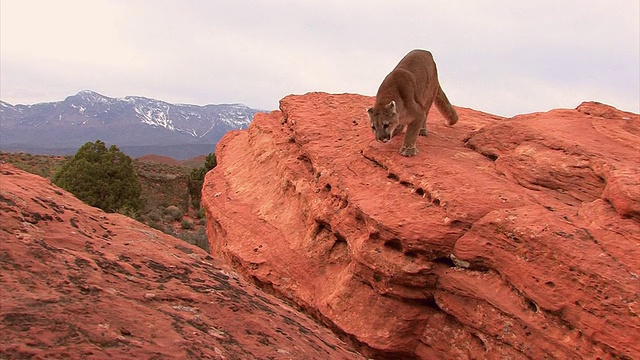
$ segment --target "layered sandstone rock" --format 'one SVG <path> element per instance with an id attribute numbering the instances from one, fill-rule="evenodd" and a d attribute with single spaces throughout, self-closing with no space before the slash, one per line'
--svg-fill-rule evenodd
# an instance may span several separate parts
<path id="1" fill-rule="evenodd" d="M 418 157 L 399 157 L 400 136 L 385 144 L 374 142 L 365 109 L 373 103 L 372 97 L 315 93 L 283 98 L 279 111 L 257 115 L 248 130 L 228 133 L 217 146 L 218 167 L 207 175 L 203 192 L 212 255 L 224 258 L 237 269 L 280 296 L 284 296 L 360 346 L 369 355 L 376 358 L 467 359 L 495 358 L 527 359 L 640 358 L 640 279 L 640 116 L 595 103 L 584 103 L 574 110 L 556 110 L 508 119 L 458 107 L 460 122 L 449 129 L 435 109 L 428 116 L 429 135 L 418 139 Z"/>
<path id="2" fill-rule="evenodd" d="M 0 167 L 0 359 L 112 359 L 362 359 L 331 332 L 276 298 L 261 291 L 200 249 L 118 214 L 108 214 L 86 205 L 42 178 L 2 163 Z"/>

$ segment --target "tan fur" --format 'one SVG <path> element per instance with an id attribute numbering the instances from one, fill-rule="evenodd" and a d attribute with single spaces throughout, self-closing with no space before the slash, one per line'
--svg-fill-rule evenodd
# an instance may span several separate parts
<path id="1" fill-rule="evenodd" d="M 416 156 L 418 152 L 416 145 L 418 135 L 427 136 L 426 120 L 430 107 L 434 103 L 445 119 L 445 123 L 450 126 L 455 124 L 458 120 L 458 116 L 439 84 L 436 66 L 431 53 L 424 50 L 411 50 L 385 78 L 379 88 L 376 97 L 375 105 L 367 110 L 370 118 L 372 127 L 376 140 L 386 142 L 399 133 L 406 127 L 407 128 L 400 154 L 404 156 Z"/>

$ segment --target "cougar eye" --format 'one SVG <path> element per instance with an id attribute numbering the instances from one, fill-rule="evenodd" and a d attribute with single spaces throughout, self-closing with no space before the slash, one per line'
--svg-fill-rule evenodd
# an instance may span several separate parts
<path id="1" fill-rule="evenodd" d="M 387 124 L 386 122 L 383 126 L 384 129 L 387 129 L 389 126 L 388 122 Z"/>
<path id="2" fill-rule="evenodd" d="M 373 125 L 371 126 L 372 130 L 375 130 L 377 128 Z"/>

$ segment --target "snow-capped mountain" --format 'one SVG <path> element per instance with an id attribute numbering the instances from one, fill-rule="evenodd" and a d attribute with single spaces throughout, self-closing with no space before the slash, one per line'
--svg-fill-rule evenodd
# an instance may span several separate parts
<path id="1" fill-rule="evenodd" d="M 197 147 L 209 150 L 203 153 L 212 152 L 215 145 L 225 132 L 230 130 L 246 128 L 258 111 L 241 104 L 203 105 L 174 104 L 142 97 L 128 96 L 124 98 L 110 98 L 92 91 L 85 90 L 62 101 L 29 105 L 13 105 L 0 101 L 0 149 L 11 151 L 19 150 L 34 153 L 72 153 L 83 144 L 89 141 L 101 140 L 109 144 L 115 144 L 124 151 L 133 147 L 144 153 L 129 155 L 136 156 L 152 153 L 175 157 L 175 150 L 183 147 L 183 152 L 192 152 L 191 148 Z M 158 151 L 159 147 L 173 148 L 171 156 Z M 144 152 L 142 148 L 154 149 Z M 196 155 L 202 154 L 200 149 Z"/>

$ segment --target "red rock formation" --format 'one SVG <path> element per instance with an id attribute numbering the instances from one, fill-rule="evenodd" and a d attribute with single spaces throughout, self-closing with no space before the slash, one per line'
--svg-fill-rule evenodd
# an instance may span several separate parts
<path id="1" fill-rule="evenodd" d="M 329 331 L 272 296 L 264 293 L 245 281 L 200 249 L 118 214 L 108 214 L 86 205 L 42 178 L 2 163 L 0 170 L 0 359 L 50 358 L 99 359 L 298 359 L 306 358 L 361 359 Z"/>
<path id="2" fill-rule="evenodd" d="M 218 167 L 207 175 L 203 192 L 212 255 L 220 256 L 260 284 L 289 299 L 361 346 L 362 351 L 377 358 L 466 359 L 531 359 L 640 358 L 640 280 L 640 171 L 640 116 L 595 103 L 584 103 L 574 110 L 556 110 L 507 119 L 459 107 L 460 122 L 449 129 L 435 109 L 428 117 L 429 136 L 419 138 L 419 156 L 409 158 L 398 155 L 401 136 L 386 144 L 374 142 L 365 110 L 373 101 L 371 97 L 314 93 L 283 98 L 279 111 L 257 115 L 248 130 L 228 133 L 217 146 Z"/>

